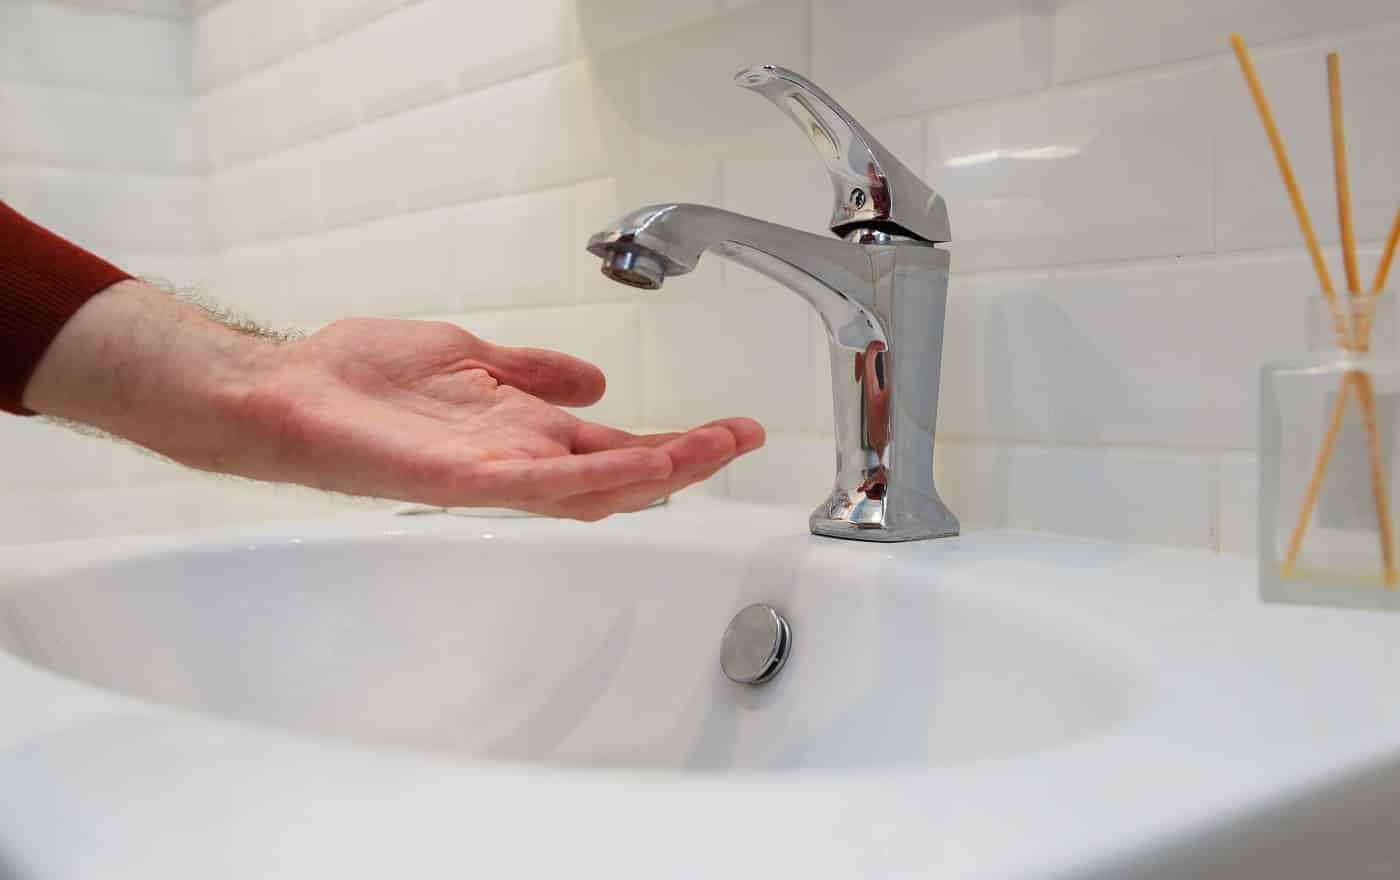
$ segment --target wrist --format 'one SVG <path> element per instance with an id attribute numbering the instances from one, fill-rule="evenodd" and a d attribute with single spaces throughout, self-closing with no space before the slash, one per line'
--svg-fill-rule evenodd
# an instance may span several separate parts
<path id="1" fill-rule="evenodd" d="M 226 449 L 244 399 L 273 365 L 277 345 L 221 326 L 196 308 L 142 282 L 131 280 L 112 285 L 89 301 L 68 322 L 41 359 L 25 391 L 24 404 L 39 413 L 80 422 L 116 434 L 192 467 L 223 470 L 236 450 Z"/>

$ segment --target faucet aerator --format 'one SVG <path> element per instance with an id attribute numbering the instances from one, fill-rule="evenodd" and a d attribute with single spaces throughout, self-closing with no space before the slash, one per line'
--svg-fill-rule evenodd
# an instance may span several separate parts
<path id="1" fill-rule="evenodd" d="M 665 276 L 664 266 L 658 258 L 639 249 L 612 249 L 603 257 L 601 270 L 604 275 L 620 283 L 637 288 L 648 290 L 656 290 L 662 286 Z"/>

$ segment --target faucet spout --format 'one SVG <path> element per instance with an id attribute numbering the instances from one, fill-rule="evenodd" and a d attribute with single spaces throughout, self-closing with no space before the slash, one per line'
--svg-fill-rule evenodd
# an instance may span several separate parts
<path id="1" fill-rule="evenodd" d="M 885 341 L 884 329 L 871 309 L 875 290 L 868 251 L 861 245 L 804 232 L 713 207 L 693 204 L 666 204 L 643 207 L 621 218 L 612 228 L 594 235 L 588 243 L 587 251 L 603 259 L 602 272 L 615 280 L 646 289 L 658 289 L 666 277 L 693 271 L 704 252 L 711 251 L 754 270 L 782 284 L 812 305 L 822 318 L 834 342 L 853 349 L 865 349 L 872 341 Z"/>

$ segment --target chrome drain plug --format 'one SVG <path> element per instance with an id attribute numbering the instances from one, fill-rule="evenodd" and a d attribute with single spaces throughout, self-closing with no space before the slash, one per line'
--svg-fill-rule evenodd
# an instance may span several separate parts
<path id="1" fill-rule="evenodd" d="M 721 667 L 726 677 L 737 683 L 753 685 L 761 684 L 773 678 L 782 668 L 790 651 L 791 635 L 788 623 L 776 610 L 766 604 L 753 604 L 743 609 L 732 619 L 723 636 L 721 648 Z"/>

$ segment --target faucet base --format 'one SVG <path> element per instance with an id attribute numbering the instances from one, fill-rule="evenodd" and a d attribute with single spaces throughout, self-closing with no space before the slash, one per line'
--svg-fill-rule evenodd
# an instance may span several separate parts
<path id="1" fill-rule="evenodd" d="M 838 489 L 808 518 L 811 534 L 827 537 L 874 542 L 898 542 L 956 536 L 961 532 L 957 519 L 938 498 L 908 495 L 895 499 L 888 496 L 879 499 Z"/>

